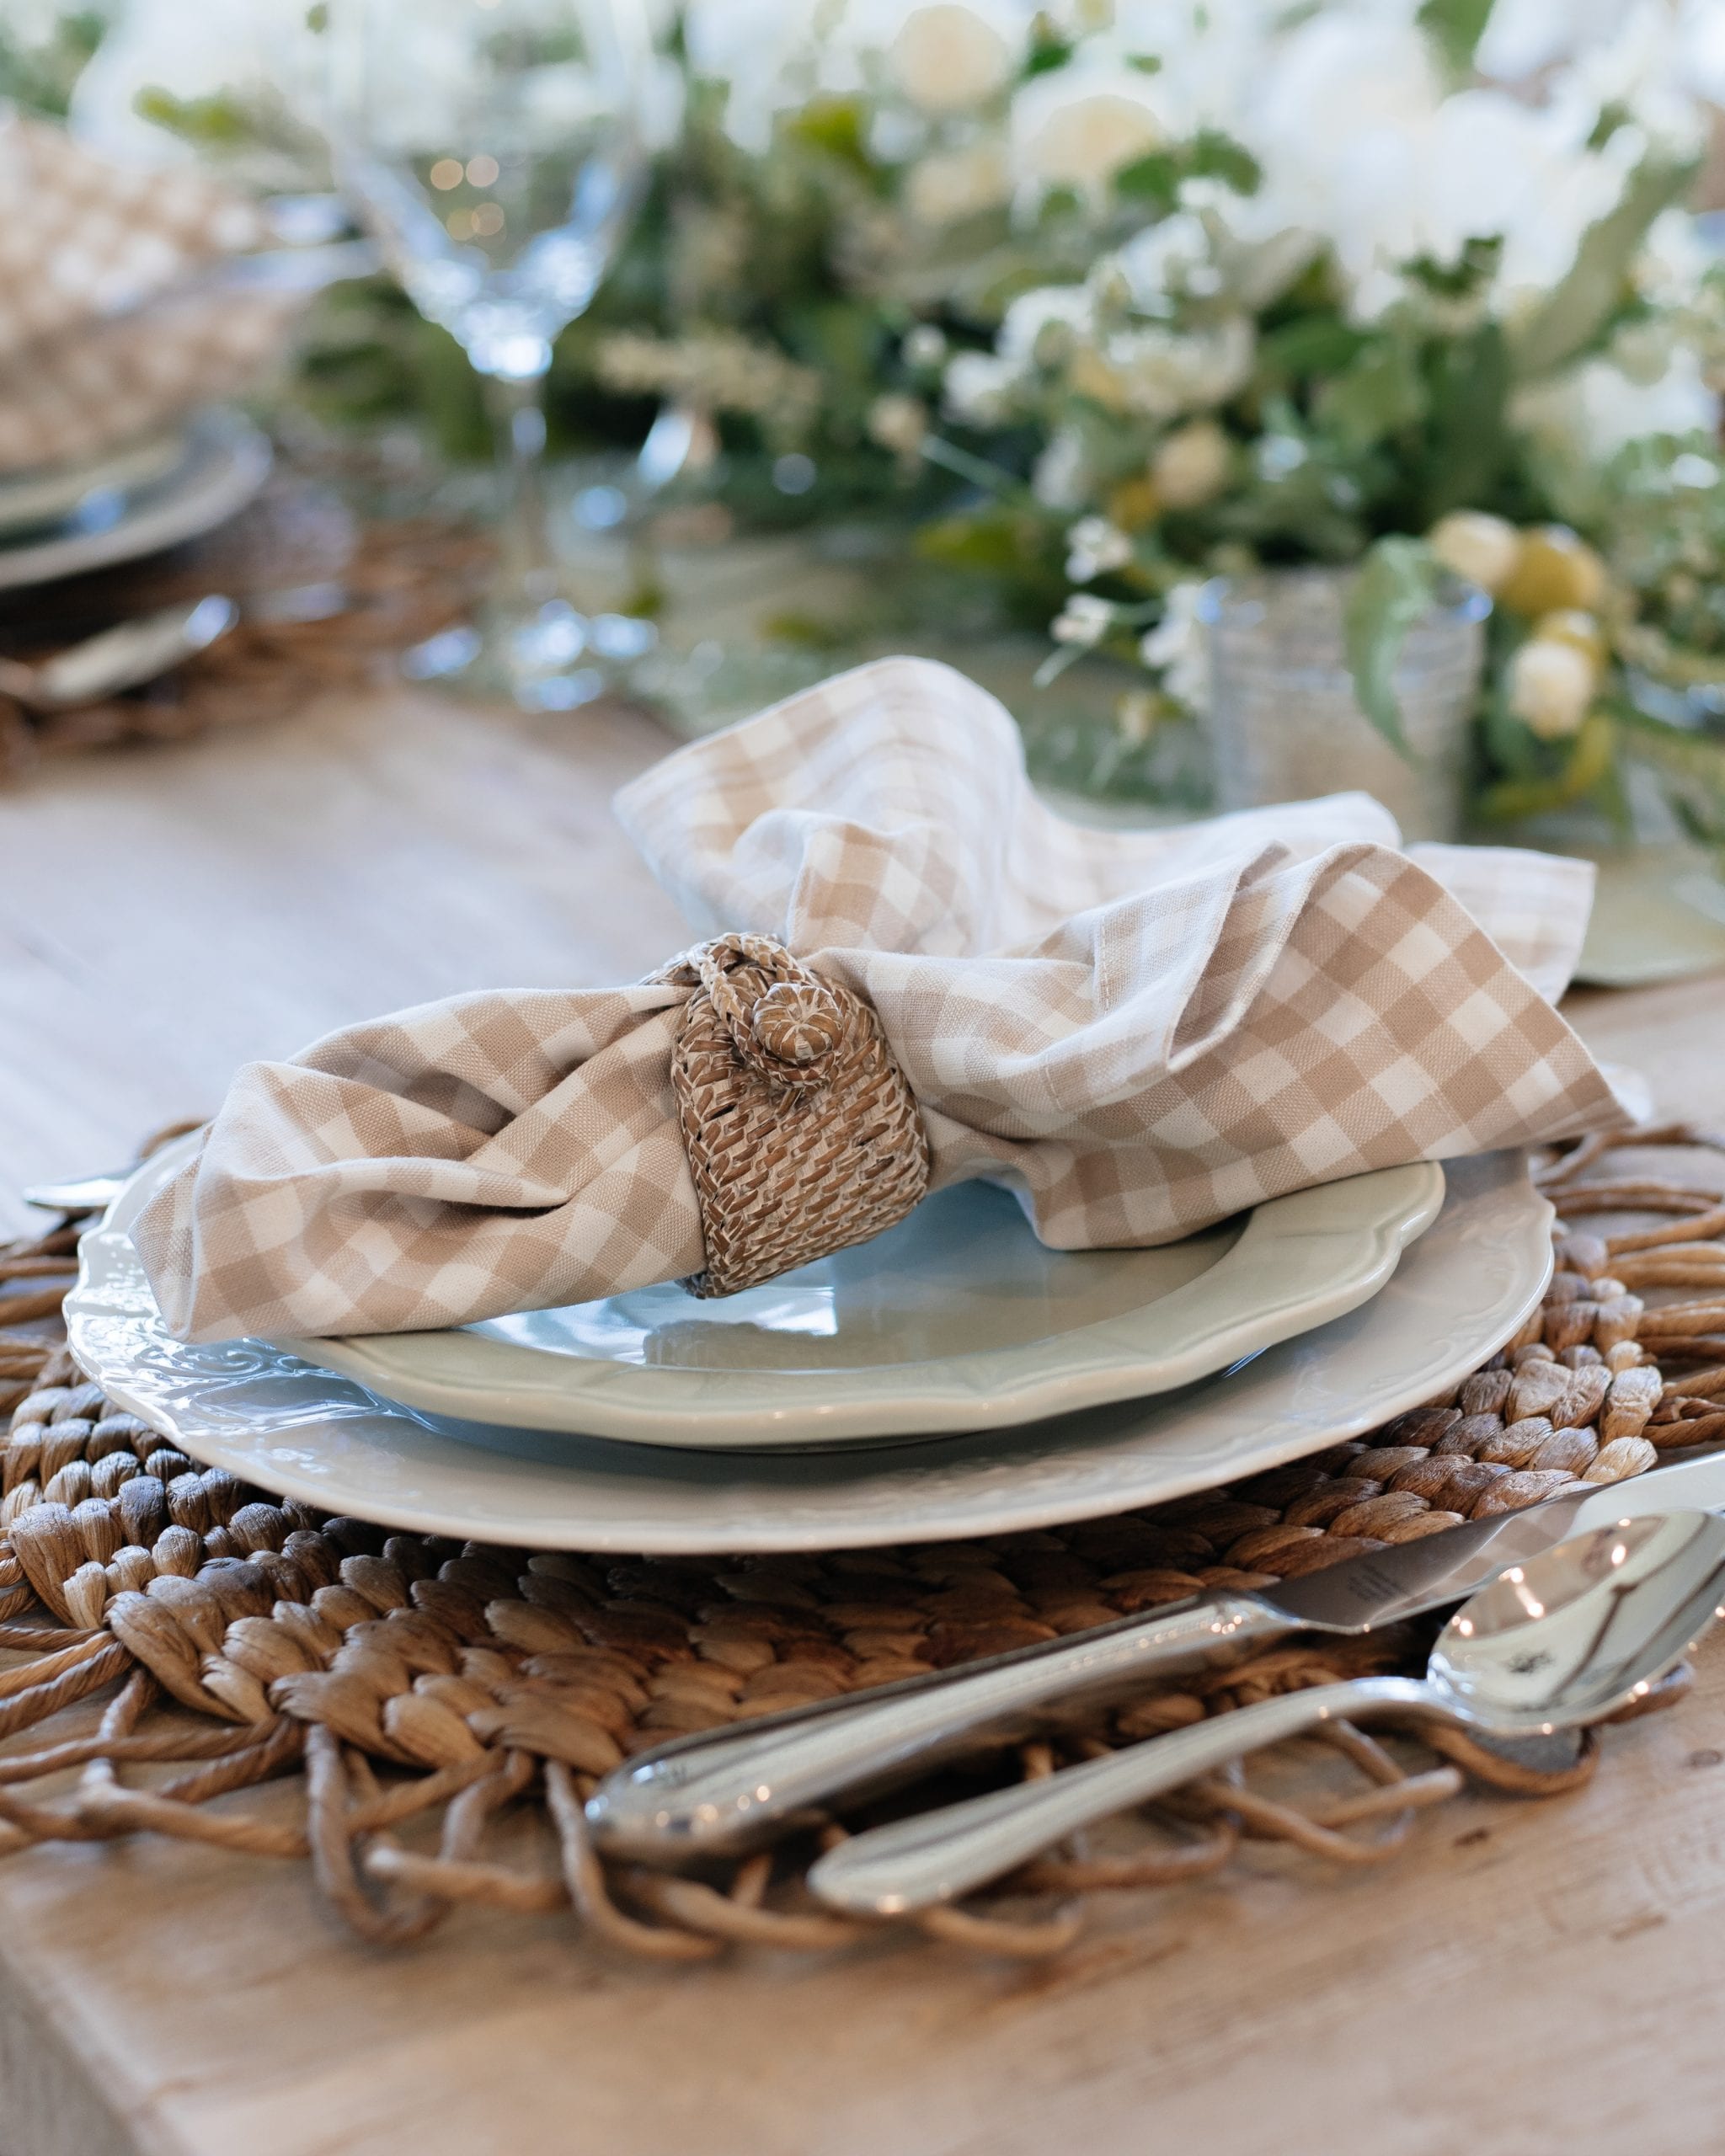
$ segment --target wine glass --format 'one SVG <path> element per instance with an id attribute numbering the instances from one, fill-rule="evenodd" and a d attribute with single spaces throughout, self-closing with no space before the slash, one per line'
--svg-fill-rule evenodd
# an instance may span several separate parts
<path id="1" fill-rule="evenodd" d="M 328 19 L 332 64 L 328 126 L 338 179 L 419 312 L 454 334 L 486 385 L 506 488 L 498 571 L 477 623 L 443 632 L 407 655 L 406 670 L 419 679 L 446 675 L 536 710 L 569 709 L 626 680 L 629 666 L 654 640 L 650 622 L 581 607 L 549 539 L 542 487 L 543 386 L 556 335 L 587 307 L 625 232 L 648 174 L 646 115 L 654 60 L 645 0 L 334 0 Z"/>

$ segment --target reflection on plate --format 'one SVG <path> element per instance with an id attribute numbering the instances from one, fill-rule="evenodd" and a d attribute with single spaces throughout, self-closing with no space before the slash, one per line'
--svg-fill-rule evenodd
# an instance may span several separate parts
<path id="1" fill-rule="evenodd" d="M 1064 1252 L 1041 1246 L 1009 1193 L 976 1183 L 937 1193 L 886 1234 L 738 1296 L 697 1303 L 675 1283 L 605 1300 L 521 1315 L 458 1330 L 276 1343 L 366 1385 L 385 1400 L 437 1414 L 662 1445 L 745 1449 L 849 1444 L 1001 1427 L 1108 1401 L 1142 1397 L 1184 1385 L 1354 1307 L 1383 1286 L 1407 1242 L 1430 1225 L 1443 1199 L 1443 1171 L 1420 1162 L 1289 1194 L 1202 1235 L 1151 1250 Z M 143 1171 L 154 1187 L 173 1172 L 173 1162 Z"/>
<path id="2" fill-rule="evenodd" d="M 51 536 L 44 528 L 66 525 L 79 533 L 108 529 L 125 513 L 129 497 L 165 479 L 185 458 L 188 446 L 183 434 L 160 434 L 102 456 L 74 463 L 17 472 L 0 478 L 0 536 L 28 531 Z"/>
<path id="3" fill-rule="evenodd" d="M 1537 1305 L 1551 1272 L 1550 1205 L 1532 1189 L 1520 1155 L 1501 1154 L 1452 1164 L 1443 1212 L 1374 1300 L 1327 1326 L 1271 1348 L 1242 1369 L 1159 1401 L 1099 1408 L 1024 1428 L 868 1450 L 778 1454 L 686 1453 L 437 1420 L 384 1407 L 360 1388 L 258 1342 L 187 1348 L 168 1335 L 120 1216 L 83 1240 L 80 1281 L 66 1305 L 71 1343 L 82 1364 L 112 1397 L 168 1434 L 183 1451 L 270 1491 L 403 1529 L 529 1546 L 663 1554 L 849 1548 L 1035 1529 L 1166 1500 L 1263 1470 L 1360 1432 L 1453 1385 L 1491 1354 Z"/>
<path id="4" fill-rule="evenodd" d="M 98 520 L 94 528 L 82 528 L 75 518 L 44 536 L 33 535 L 0 547 L 0 590 L 24 588 L 137 558 L 182 542 L 227 521 L 256 495 L 268 476 L 274 456 L 267 438 L 240 414 L 223 408 L 198 414 L 186 430 L 184 454 L 162 478 L 120 496 L 112 520 Z"/>

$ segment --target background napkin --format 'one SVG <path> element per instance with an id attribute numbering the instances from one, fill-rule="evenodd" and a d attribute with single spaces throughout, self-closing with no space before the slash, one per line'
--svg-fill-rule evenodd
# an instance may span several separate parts
<path id="1" fill-rule="evenodd" d="M 943 665 L 898 658 L 858 669 L 665 760 L 618 797 L 624 825 L 703 934 L 734 928 L 770 934 L 872 1001 L 923 1112 L 938 1186 L 984 1176 L 1016 1188 L 1044 1241 L 1069 1249 L 1167 1241 L 1278 1193 L 1381 1166 L 1549 1138 L 1604 1124 L 1621 1113 L 1607 1081 L 1555 1009 L 1586 926 L 1591 867 L 1526 852 L 1424 846 L 1403 854 L 1386 811 L 1354 794 L 1146 834 L 1091 830 L 1059 819 L 1029 789 L 1016 728 L 994 698 Z M 136 1240 L 168 1324 L 186 1338 L 415 1330 L 625 1290 L 700 1269 L 703 1246 L 667 1073 L 681 987 L 481 994 L 409 1011 L 333 1035 L 291 1061 L 242 1070 L 200 1152 L 140 1219 Z"/>
<path id="2" fill-rule="evenodd" d="M 177 419 L 196 405 L 239 393 L 280 351 L 287 323 L 304 302 L 297 293 L 226 287 L 219 274 L 231 259 L 267 244 L 272 235 L 258 210 L 195 172 L 128 170 L 99 157 L 56 128 L 14 115 L 0 122 L 0 472 L 84 460 Z"/>

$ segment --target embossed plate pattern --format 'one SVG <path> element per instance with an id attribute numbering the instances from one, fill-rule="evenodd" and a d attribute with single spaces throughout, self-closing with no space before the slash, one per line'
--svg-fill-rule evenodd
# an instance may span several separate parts
<path id="1" fill-rule="evenodd" d="M 387 1409 L 358 1387 L 259 1342 L 188 1348 L 167 1334 L 126 1230 L 126 1203 L 84 1241 L 83 1276 L 66 1309 L 74 1351 L 108 1393 L 171 1436 L 186 1453 L 276 1492 L 403 1528 L 528 1546 L 670 1554 L 854 1547 L 1033 1529 L 1172 1498 L 1263 1469 L 1366 1429 L 1452 1384 L 1493 1353 L 1538 1303 L 1551 1271 L 1550 1206 L 1532 1190 L 1520 1155 L 1497 1155 L 1451 1164 L 1444 1210 L 1377 1297 L 1345 1316 L 1270 1349 L 1240 1369 L 1155 1401 L 1092 1409 L 1028 1428 L 870 1450 L 760 1454 L 689 1453 L 452 1422 Z"/>

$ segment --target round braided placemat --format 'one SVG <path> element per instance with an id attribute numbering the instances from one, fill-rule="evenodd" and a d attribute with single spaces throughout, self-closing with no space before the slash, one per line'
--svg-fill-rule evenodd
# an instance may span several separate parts
<path id="1" fill-rule="evenodd" d="M 321 692 L 365 686 L 392 675 L 402 651 L 467 615 L 476 600 L 491 559 L 488 536 L 455 520 L 427 515 L 360 522 L 328 488 L 290 471 L 276 478 L 257 503 L 205 539 L 135 563 L 0 596 L 0 652 L 35 663 L 116 622 L 220 591 L 239 603 L 242 620 L 231 633 L 160 679 L 97 702 L 51 713 L 34 712 L 0 694 L 0 783 L 24 778 L 45 755 L 190 737 L 216 728 L 287 719 Z"/>
<path id="2" fill-rule="evenodd" d="M 1049 1532 L 816 1556 L 628 1561 L 514 1550 L 399 1534 L 274 1498 L 196 1464 L 102 1397 L 44 1331 L 68 1282 L 78 1230 L 71 1223 L 0 1257 L 0 1406 L 14 1409 L 0 1460 L 0 1643 L 27 1657 L 0 1672 L 0 1736 L 29 1742 L 0 1754 L 0 1847 L 152 1832 L 311 1864 L 326 1895 L 362 1935 L 390 1942 L 418 1937 L 465 1900 L 525 1911 L 569 1909 L 600 1935 L 642 1954 L 686 1959 L 740 1941 L 827 1949 L 867 1929 L 816 1908 L 801 1889 L 802 1868 L 822 1837 L 690 1878 L 601 1864 L 585 1837 L 580 1802 L 595 1779 L 636 1749 L 692 1732 L 1071 1632 L 1210 1587 L 1258 1585 L 1587 1482 L 1625 1479 L 1674 1449 L 1725 1442 L 1725 1191 L 1607 1169 L 1614 1147 L 1675 1144 L 1725 1150 L 1725 1139 L 1685 1128 L 1582 1141 L 1543 1174 L 1561 1212 L 1557 1273 L 1541 1311 L 1455 1391 L 1352 1442 L 1215 1493 Z M 1346 1864 L 1381 1860 L 1404 1840 L 1417 1812 L 1475 1780 L 1533 1795 L 1576 1787 L 1597 1762 L 1591 1737 L 1561 1769 L 1535 1771 L 1450 1734 L 1386 1745 L 1343 1726 L 1325 1740 L 1354 1784 L 1273 1799 L 1237 1769 L 1156 1806 L 1132 1848 L 1072 1849 L 1021 1871 L 1011 1890 L 1062 1897 L 1165 1883 L 1223 1866 L 1242 1836 L 1271 1836 Z M 1290 1644 L 1103 1716 L 1086 1737 L 1021 1747 L 1005 1765 L 1027 1774 L 1277 1691 L 1418 1659 L 1407 1635 Z M 1013 1954 L 1057 1951 L 1073 1937 L 1082 1908 L 993 1900 L 915 1919 L 926 1933 Z M 507 1805 L 538 1824 L 538 1862 L 501 1861 L 482 1847 L 489 1820 Z M 248 1785 L 295 1774 L 303 1791 L 294 1817 L 214 1801 Z M 99 1719 L 50 1718 L 105 1690 Z M 1610 1214 L 1653 1223 L 1594 1233 Z"/>

